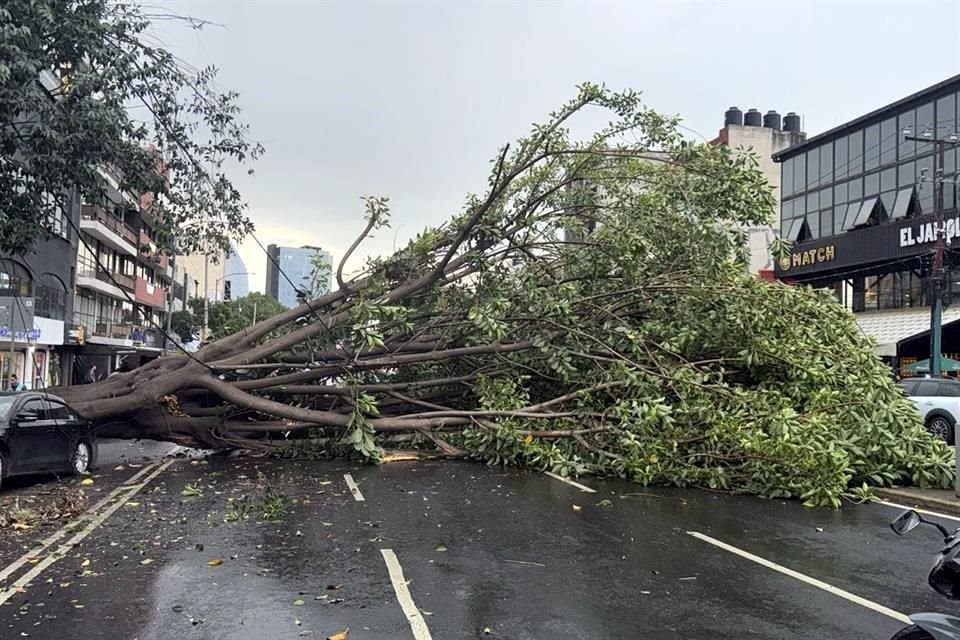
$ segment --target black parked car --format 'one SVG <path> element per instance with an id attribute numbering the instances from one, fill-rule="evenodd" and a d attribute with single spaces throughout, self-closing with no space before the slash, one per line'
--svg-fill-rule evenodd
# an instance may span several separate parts
<path id="1" fill-rule="evenodd" d="M 33 392 L 0 392 L 0 483 L 5 478 L 15 475 L 50 472 L 84 473 L 95 463 L 97 448 L 92 424 L 80 416 L 61 399 L 50 394 Z"/>

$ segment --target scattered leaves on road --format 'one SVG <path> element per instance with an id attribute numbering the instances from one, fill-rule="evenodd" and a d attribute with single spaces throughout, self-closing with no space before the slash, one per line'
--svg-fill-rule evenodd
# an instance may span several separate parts
<path id="1" fill-rule="evenodd" d="M 211 567 L 215 567 L 219 566 L 223 564 L 223 560 L 219 558 L 216 558 L 208 560 L 207 564 Z"/>
<path id="2" fill-rule="evenodd" d="M 438 544 L 435 549 L 436 552 L 444 552 L 448 551 L 448 548 L 443 544 Z"/>
<path id="3" fill-rule="evenodd" d="M 79 483 L 82 485 L 90 485 L 94 484 L 94 479 L 92 478 L 85 478 Z"/>
<path id="4" fill-rule="evenodd" d="M 293 605 L 296 606 L 302 606 L 306 603 L 304 603 L 304 600 L 300 599 L 296 599 L 298 600 L 294 600 Z"/>
<path id="5" fill-rule="evenodd" d="M 327 640 L 347 640 L 349 635 L 349 627 L 343 630 L 333 634 L 327 637 Z"/>
<path id="6" fill-rule="evenodd" d="M 582 511 L 582 506 L 575 504 L 574 505 L 573 503 L 572 508 L 574 512 L 578 512 Z"/>
<path id="7" fill-rule="evenodd" d="M 145 558 L 145 559 L 140 561 L 139 565 L 148 565 L 152 563 L 153 563 L 153 559 L 149 558 Z"/>

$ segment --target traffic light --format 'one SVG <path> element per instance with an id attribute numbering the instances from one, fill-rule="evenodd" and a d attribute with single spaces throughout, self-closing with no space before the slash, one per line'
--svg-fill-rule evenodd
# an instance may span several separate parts
<path id="1" fill-rule="evenodd" d="M 231 300 L 231 284 L 229 280 L 225 280 L 224 283 L 224 298 L 223 298 L 225 302 Z"/>

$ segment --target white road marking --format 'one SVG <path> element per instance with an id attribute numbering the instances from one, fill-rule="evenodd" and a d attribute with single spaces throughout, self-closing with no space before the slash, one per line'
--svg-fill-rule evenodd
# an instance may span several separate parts
<path id="1" fill-rule="evenodd" d="M 415 640 L 433 640 L 423 616 L 415 604 L 410 593 L 400 565 L 393 549 L 381 549 L 381 553 L 387 566 L 388 572 L 398 600 L 408 620 Z"/>
<path id="2" fill-rule="evenodd" d="M 155 462 L 145 466 L 123 483 L 125 485 L 131 485 L 136 484 L 139 479 L 144 475 L 149 472 L 159 464 L 159 462 Z"/>
<path id="3" fill-rule="evenodd" d="M 691 536 L 773 570 L 793 578 L 859 605 L 892 618 L 906 624 L 910 624 L 909 616 L 849 592 L 750 553 L 706 535 L 695 531 L 686 531 Z"/>
<path id="4" fill-rule="evenodd" d="M 17 589 L 23 588 L 27 585 L 48 567 L 65 556 L 80 542 L 88 536 L 110 516 L 170 465 L 175 461 L 171 459 L 162 464 L 141 483 L 136 485 L 124 486 L 114 496 L 115 502 L 102 513 L 93 518 L 87 526 L 47 556 L 10 586 L 0 592 L 0 606 L 17 593 Z"/>
<path id="5" fill-rule="evenodd" d="M 575 487 L 579 489 L 584 492 L 591 493 L 597 492 L 591 488 L 579 483 L 563 477 L 557 474 L 547 471 L 543 473 L 552 478 L 560 481 Z"/>
<path id="6" fill-rule="evenodd" d="M 75 531 L 80 523 L 95 516 L 99 509 L 109 502 L 120 492 L 130 490 L 131 481 L 149 471 L 160 463 L 153 463 L 143 468 L 140 472 L 112 491 L 77 518 L 43 540 L 39 546 L 34 548 L 0 571 L 0 583 L 6 581 L 8 577 L 24 565 L 40 556 L 51 546 L 66 535 Z"/>
<path id="7" fill-rule="evenodd" d="M 912 507 L 882 500 L 875 503 L 886 506 L 903 510 L 911 509 L 925 515 L 935 516 L 940 518 L 960 522 L 960 517 L 941 513 L 921 508 Z"/>
<path id="8" fill-rule="evenodd" d="M 345 474 L 344 477 L 350 491 L 356 501 L 360 502 L 365 500 L 359 488 L 353 478 L 351 474 Z"/>

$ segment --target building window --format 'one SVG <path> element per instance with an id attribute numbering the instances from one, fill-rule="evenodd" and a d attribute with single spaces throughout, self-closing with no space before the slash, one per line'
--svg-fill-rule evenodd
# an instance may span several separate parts
<path id="1" fill-rule="evenodd" d="M 815 188 L 819 186 L 820 182 L 820 173 L 819 152 L 816 148 L 806 154 L 807 158 L 807 188 Z"/>
<path id="2" fill-rule="evenodd" d="M 863 130 L 850 134 L 849 139 L 849 154 L 847 166 L 847 175 L 852 176 L 857 176 L 863 172 L 863 156 L 864 152 L 863 137 Z"/>
<path id="3" fill-rule="evenodd" d="M 909 186 L 898 191 L 897 194 L 891 217 L 893 219 L 898 219 L 906 217 L 913 214 L 917 207 L 916 203 L 915 190 L 914 186 Z"/>
<path id="4" fill-rule="evenodd" d="M 917 108 L 916 113 L 916 123 L 917 131 L 914 135 L 923 135 L 924 132 L 928 132 L 932 135 L 936 128 L 936 121 L 934 115 L 934 103 L 930 102 Z M 923 153 L 922 149 L 918 148 L 916 153 Z"/>
<path id="5" fill-rule="evenodd" d="M 848 148 L 848 137 L 843 137 L 835 141 L 834 146 L 834 168 L 836 179 L 839 180 L 845 178 L 849 175 L 848 168 L 849 161 Z"/>
<path id="6" fill-rule="evenodd" d="M 916 181 L 916 163 L 912 161 L 898 165 L 898 175 L 897 186 L 901 188 L 914 185 Z"/>
<path id="7" fill-rule="evenodd" d="M 863 182 L 862 178 L 857 178 L 848 182 L 848 202 L 860 201 L 863 197 Z"/>
<path id="8" fill-rule="evenodd" d="M 916 143 L 905 139 L 904 132 L 908 131 L 913 135 L 918 135 L 916 120 L 916 112 L 912 110 L 902 113 L 898 117 L 898 156 L 901 161 L 913 158 L 916 152 Z"/>
<path id="9" fill-rule="evenodd" d="M 880 166 L 886 166 L 896 162 L 897 141 L 899 137 L 897 127 L 896 118 L 890 118 L 880 123 Z"/>
<path id="10" fill-rule="evenodd" d="M 956 115 L 956 94 L 951 94 L 936 101 L 936 129 L 937 137 L 942 138 L 957 132 Z"/>
<path id="11" fill-rule="evenodd" d="M 834 234 L 834 226 L 833 209 L 825 209 L 820 212 L 820 237 L 827 237 Z"/>
<path id="12" fill-rule="evenodd" d="M 42 275 L 36 287 L 35 306 L 35 315 L 46 318 L 57 320 L 65 320 L 66 298 L 66 288 L 56 275 L 47 273 Z"/>
<path id="13" fill-rule="evenodd" d="M 782 194 L 784 198 L 791 196 L 795 192 L 794 181 L 794 170 L 795 158 L 791 158 L 784 161 L 781 166 L 781 186 Z"/>
<path id="14" fill-rule="evenodd" d="M 870 171 L 879 167 L 880 161 L 880 125 L 876 124 L 866 128 L 865 132 L 864 147 L 864 171 Z"/>
<path id="15" fill-rule="evenodd" d="M 797 155 L 794 170 L 794 178 L 795 192 L 799 192 L 805 190 L 806 180 L 806 154 Z"/>
<path id="16" fill-rule="evenodd" d="M 863 192 L 864 196 L 868 197 L 877 195 L 880 190 L 880 177 L 879 173 L 872 173 L 864 177 L 864 188 Z"/>
<path id="17" fill-rule="evenodd" d="M 821 146 L 819 152 L 820 156 L 819 160 L 820 174 L 820 185 L 826 185 L 833 182 L 833 166 L 834 145 L 832 141 Z"/>
<path id="18" fill-rule="evenodd" d="M 934 194 L 934 155 L 928 155 L 918 159 L 916 163 L 917 171 L 917 181 L 919 185 L 919 201 L 920 207 L 923 212 L 929 212 L 933 211 Z"/>
<path id="19" fill-rule="evenodd" d="M 18 262 L 8 259 L 0 259 L 0 296 L 5 297 L 30 297 L 32 294 L 32 279 L 28 269 Z"/>
<path id="20" fill-rule="evenodd" d="M 949 209 L 957 208 L 957 193 L 958 189 L 955 180 L 957 173 L 957 165 L 958 149 L 955 148 L 946 150 L 944 161 L 944 176 L 945 180 L 942 184 L 944 189 L 944 208 Z"/>

